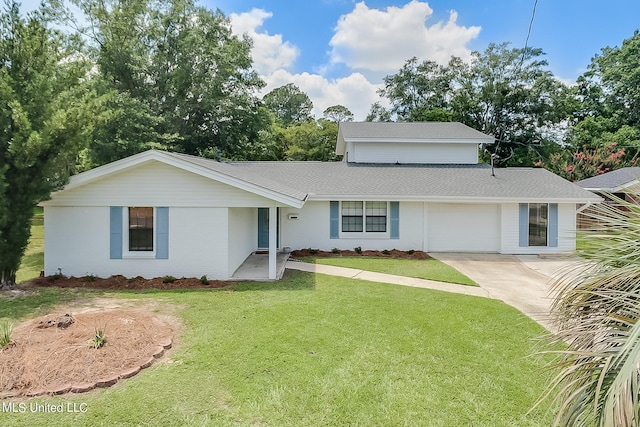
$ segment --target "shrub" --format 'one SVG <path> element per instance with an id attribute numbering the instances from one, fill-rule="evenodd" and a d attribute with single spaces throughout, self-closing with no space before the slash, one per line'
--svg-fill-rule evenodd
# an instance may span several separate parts
<path id="1" fill-rule="evenodd" d="M 415 252 L 415 250 L 411 249 L 412 250 L 408 250 L 407 253 L 409 255 L 413 255 Z"/>
<path id="2" fill-rule="evenodd" d="M 97 276 L 92 274 L 89 274 L 84 277 L 84 279 L 85 281 L 90 282 L 95 282 L 97 278 Z"/>
<path id="3" fill-rule="evenodd" d="M 0 348 L 4 348 L 12 342 L 11 335 L 12 337 L 13 325 L 7 320 L 3 320 L 0 324 Z"/>
<path id="4" fill-rule="evenodd" d="M 361 254 L 362 252 L 362 248 L 359 246 L 358 246 L 354 248 L 354 250 L 356 253 Z"/>
<path id="5" fill-rule="evenodd" d="M 390 255 L 390 251 L 385 249 L 386 250 L 382 250 L 382 254 L 386 255 Z"/>
<path id="6" fill-rule="evenodd" d="M 175 282 L 176 278 L 170 275 L 167 275 L 163 277 L 163 283 L 171 283 Z"/>
<path id="7" fill-rule="evenodd" d="M 330 251 L 334 254 L 339 254 L 341 252 L 338 248 L 334 248 Z"/>
<path id="8" fill-rule="evenodd" d="M 312 255 L 316 255 L 319 251 L 318 249 L 309 249 L 309 253 Z"/>
<path id="9" fill-rule="evenodd" d="M 200 281 L 203 285 L 209 285 L 209 283 L 208 279 L 206 275 L 202 275 L 204 276 L 201 276 Z"/>
<path id="10" fill-rule="evenodd" d="M 105 330 L 104 328 L 100 329 L 96 328 L 95 331 L 94 336 L 91 341 L 91 346 L 96 349 L 98 349 L 104 347 L 107 343 Z"/>

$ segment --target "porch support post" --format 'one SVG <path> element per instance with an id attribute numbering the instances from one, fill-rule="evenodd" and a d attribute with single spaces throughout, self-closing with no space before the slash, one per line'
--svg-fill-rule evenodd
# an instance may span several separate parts
<path id="1" fill-rule="evenodd" d="M 276 280 L 277 268 L 276 262 L 277 260 L 276 254 L 277 248 L 277 207 L 270 207 L 269 210 L 269 280 Z"/>

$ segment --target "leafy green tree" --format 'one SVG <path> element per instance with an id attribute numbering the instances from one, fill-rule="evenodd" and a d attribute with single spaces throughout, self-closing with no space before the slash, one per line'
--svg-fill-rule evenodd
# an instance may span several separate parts
<path id="1" fill-rule="evenodd" d="M 89 113 L 94 107 L 95 94 L 82 85 L 90 68 L 78 53 L 77 40 L 70 39 L 58 31 L 51 29 L 52 10 L 44 5 L 24 18 L 20 13 L 18 3 L 6 1 L 0 20 L 0 288 L 6 289 L 15 285 L 15 276 L 30 235 L 30 221 L 34 207 L 39 202 L 49 197 L 51 191 L 64 184 L 73 168 L 78 151 L 84 147 L 89 136 L 91 120 Z"/>
<path id="2" fill-rule="evenodd" d="M 309 122 L 313 120 L 311 113 L 313 108 L 313 104 L 307 94 L 303 92 L 293 83 L 290 83 L 275 89 L 264 95 L 262 100 L 265 106 L 274 113 L 276 119 L 284 128 L 294 123 L 298 123 Z"/>
<path id="3" fill-rule="evenodd" d="M 385 87 L 378 93 L 390 101 L 390 110 L 385 110 L 379 103 L 373 105 L 368 120 L 386 120 L 393 116 L 400 121 L 458 121 L 478 130 L 495 136 L 499 142 L 492 148 L 500 161 L 512 165 L 529 165 L 559 149 L 558 144 L 562 142 L 562 124 L 572 117 L 574 93 L 546 70 L 547 62 L 539 58 L 544 54 L 540 49 L 510 49 L 507 43 L 498 45 L 492 44 L 483 52 L 473 52 L 471 62 L 466 64 L 459 58 L 453 56 L 447 65 L 440 65 L 432 61 L 419 62 L 416 58 L 409 59 L 397 74 L 385 77 Z"/>
<path id="4" fill-rule="evenodd" d="M 365 121 L 370 122 L 392 122 L 392 113 L 387 109 L 383 106 L 381 102 L 375 102 L 371 107 L 369 112 L 365 120 Z"/>
<path id="5" fill-rule="evenodd" d="M 110 120 L 104 121 L 104 129 L 96 130 L 94 155 L 98 157 L 95 163 L 103 163 L 117 157 L 155 145 L 192 154 L 203 154 L 221 149 L 226 157 L 236 157 L 268 125 L 260 114 L 257 92 L 264 84 L 252 69 L 250 53 L 251 41 L 246 38 L 240 39 L 232 34 L 229 21 L 219 10 L 215 13 L 196 5 L 193 0 L 169 0 L 159 1 L 137 0 L 75 0 L 89 22 L 85 32 L 91 40 L 90 56 L 96 61 L 100 75 L 107 84 L 104 93 L 116 92 L 107 103 L 113 110 Z M 111 135 L 124 116 L 131 116 L 118 131 L 115 140 Z"/>
<path id="6" fill-rule="evenodd" d="M 384 78 L 385 87 L 377 91 L 379 95 L 388 99 L 391 103 L 390 113 L 400 121 L 420 121 L 419 115 L 423 115 L 428 111 L 434 109 L 444 110 L 451 108 L 450 100 L 453 94 L 456 80 L 455 72 L 459 69 L 452 64 L 446 66 L 440 65 L 434 61 L 428 60 L 421 62 L 415 57 L 406 61 L 398 73 Z"/>
<path id="7" fill-rule="evenodd" d="M 285 156 L 285 160 L 308 161 L 334 161 L 338 159 L 335 153 L 335 144 L 337 139 L 338 129 L 338 124 L 329 120 L 321 119 L 316 121 L 301 123 L 287 127 L 285 130 L 286 149 Z"/>
<path id="8" fill-rule="evenodd" d="M 607 204 L 597 205 L 589 214 L 595 226 L 578 234 L 583 264 L 566 271 L 556 284 L 557 295 L 552 307 L 557 333 L 550 351 L 558 356 L 552 367 L 559 372 L 550 386 L 549 395 L 555 398 L 559 409 L 555 422 L 556 426 L 612 426 L 629 427 L 638 425 L 640 418 L 640 381 L 640 265 L 637 260 L 640 249 L 640 205 L 617 199 L 618 207 Z M 640 200 L 640 193 L 631 193 L 631 199 Z"/>
<path id="9" fill-rule="evenodd" d="M 576 123 L 570 131 L 566 141 L 574 150 L 584 146 L 590 149 L 601 149 L 613 142 L 626 149 L 630 157 L 637 157 L 640 152 L 640 93 L 638 89 L 640 82 L 640 34 L 637 30 L 632 37 L 623 41 L 620 47 L 606 47 L 592 59 L 587 72 L 578 78 L 576 98 L 579 102 L 575 115 Z"/>
<path id="10" fill-rule="evenodd" d="M 353 121 L 354 117 L 353 113 L 346 107 L 341 105 L 334 105 L 327 108 L 323 111 L 323 115 L 326 120 L 330 120 L 337 124 L 347 121 L 345 122 Z"/>

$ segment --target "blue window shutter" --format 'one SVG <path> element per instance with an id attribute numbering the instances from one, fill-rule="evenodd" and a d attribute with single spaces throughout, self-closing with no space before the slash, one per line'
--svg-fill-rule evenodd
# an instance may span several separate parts
<path id="1" fill-rule="evenodd" d="M 123 229 L 123 207 L 112 206 L 110 209 L 110 259 L 122 259 L 123 235 L 122 237 Z"/>
<path id="2" fill-rule="evenodd" d="M 558 203 L 550 203 L 549 206 L 549 215 L 548 234 L 549 232 L 548 239 L 548 247 L 558 247 L 558 230 L 559 232 L 558 223 Z"/>
<path id="3" fill-rule="evenodd" d="M 519 247 L 528 247 L 529 243 L 529 207 L 527 203 L 519 203 Z"/>
<path id="4" fill-rule="evenodd" d="M 330 239 L 339 239 L 339 201 L 330 201 Z"/>
<path id="5" fill-rule="evenodd" d="M 168 259 L 169 255 L 169 244 L 168 240 L 169 226 L 169 207 L 156 207 L 156 259 Z"/>
<path id="6" fill-rule="evenodd" d="M 390 239 L 399 239 L 399 202 L 395 201 L 396 202 L 390 202 Z"/>

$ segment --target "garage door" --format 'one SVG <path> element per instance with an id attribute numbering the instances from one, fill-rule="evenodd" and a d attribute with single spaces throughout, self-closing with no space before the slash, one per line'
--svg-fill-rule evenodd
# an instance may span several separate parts
<path id="1" fill-rule="evenodd" d="M 430 203 L 428 207 L 427 227 L 425 239 L 429 251 L 435 252 L 439 251 L 478 252 L 499 252 L 500 244 L 500 214 L 499 205 L 457 204 L 442 204 Z"/>

